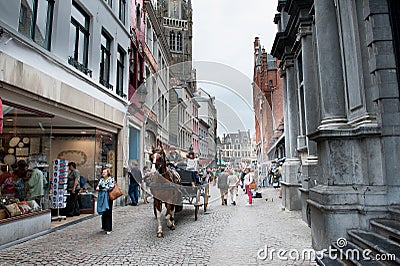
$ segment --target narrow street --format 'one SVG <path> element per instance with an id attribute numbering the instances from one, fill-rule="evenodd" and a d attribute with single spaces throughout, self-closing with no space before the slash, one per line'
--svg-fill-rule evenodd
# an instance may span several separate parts
<path id="1" fill-rule="evenodd" d="M 158 239 L 156 235 L 156 221 L 153 214 L 152 204 L 140 204 L 136 207 L 129 206 L 113 209 L 113 232 L 107 236 L 100 228 L 100 217 L 96 216 L 78 223 L 68 226 L 31 240 L 0 251 L 1 265 L 110 265 L 310 265 L 310 261 L 281 261 L 277 258 L 262 260 L 257 258 L 258 251 L 267 245 L 272 248 L 289 250 L 294 249 L 300 250 L 311 247 L 310 230 L 305 223 L 301 221 L 300 212 L 283 211 L 277 190 L 271 189 L 263 189 L 263 198 L 254 199 L 254 205 L 250 207 L 245 206 L 247 196 L 240 190 L 237 205 L 222 206 L 218 197 L 218 191 L 215 186 L 211 186 L 211 203 L 206 213 L 201 210 L 198 221 L 194 221 L 194 211 L 191 206 L 185 207 L 183 211 L 176 215 L 176 231 L 167 230 L 164 220 L 164 238 Z"/>

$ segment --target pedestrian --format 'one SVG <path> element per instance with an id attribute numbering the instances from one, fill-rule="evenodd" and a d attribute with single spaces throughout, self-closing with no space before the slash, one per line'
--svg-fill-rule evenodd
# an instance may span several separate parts
<path id="1" fill-rule="evenodd" d="M 44 198 L 45 192 L 45 188 L 47 184 L 48 183 L 46 178 L 44 177 L 43 172 L 36 167 L 32 170 L 32 172 L 30 178 L 28 182 L 30 199 L 36 201 L 43 209 Z"/>
<path id="2" fill-rule="evenodd" d="M 115 181 L 111 174 L 110 168 L 106 168 L 102 170 L 102 175 L 96 188 L 98 192 L 97 207 L 97 212 L 101 215 L 102 229 L 105 230 L 106 234 L 110 234 L 112 230 L 112 212 L 113 200 L 109 199 L 108 192 L 114 188 Z"/>
<path id="3" fill-rule="evenodd" d="M 231 204 L 236 205 L 236 197 L 238 192 L 238 188 L 237 188 L 240 182 L 240 181 L 237 175 L 235 175 L 233 171 L 231 171 L 229 176 L 228 177 L 228 181 L 230 200 L 231 198 Z"/>
<path id="4" fill-rule="evenodd" d="M 246 174 L 245 169 L 244 169 L 242 171 L 241 169 L 240 177 L 241 183 L 241 187 L 245 193 L 246 189 L 245 191 L 244 181 L 244 178 Z"/>
<path id="5" fill-rule="evenodd" d="M 130 172 L 128 172 L 129 180 L 129 188 L 128 193 L 131 199 L 131 204 L 129 205 L 136 206 L 138 205 L 139 197 L 139 185 L 142 184 L 142 175 L 140 169 L 138 168 L 138 164 L 137 160 L 133 160 L 131 164 L 132 167 Z"/>
<path id="6" fill-rule="evenodd" d="M 3 179 L 1 185 L 1 194 L 2 196 L 6 196 L 10 198 L 12 198 L 16 197 L 16 184 L 18 179 L 20 179 L 17 175 L 10 173 L 8 173 L 4 171 L 3 174 Z"/>
<path id="7" fill-rule="evenodd" d="M 80 182 L 80 174 L 78 170 L 75 162 L 72 161 L 68 163 L 69 171 L 70 171 L 67 178 L 67 191 L 69 194 L 66 201 L 66 216 L 72 217 L 73 216 L 79 216 L 80 214 L 80 209 L 78 201 L 78 199 L 80 187 L 79 180 Z"/>
<path id="8" fill-rule="evenodd" d="M 142 196 L 144 203 L 149 203 L 147 198 L 149 197 L 149 193 L 147 191 L 147 185 L 149 182 L 149 176 L 151 172 L 148 166 L 144 166 L 143 170 L 143 174 L 144 174 L 141 186 L 142 190 Z"/>
<path id="9" fill-rule="evenodd" d="M 228 187 L 229 189 L 228 182 L 229 170 L 227 169 L 221 169 L 222 172 L 219 175 L 217 179 L 217 187 L 219 188 L 221 197 L 222 205 L 227 205 Z"/>
<path id="10" fill-rule="evenodd" d="M 251 171 L 250 167 L 246 167 L 245 170 L 244 184 L 248 197 L 248 201 L 246 205 L 247 206 L 251 206 L 252 204 L 252 199 L 251 188 L 250 190 L 249 186 L 253 181 L 254 183 L 254 175 Z"/>
<path id="11" fill-rule="evenodd" d="M 196 156 L 192 150 L 190 152 L 189 150 L 188 156 L 186 170 L 192 172 L 192 186 L 195 186 L 196 184 L 200 184 L 200 181 L 198 176 L 199 164 L 198 159 L 194 157 Z"/>

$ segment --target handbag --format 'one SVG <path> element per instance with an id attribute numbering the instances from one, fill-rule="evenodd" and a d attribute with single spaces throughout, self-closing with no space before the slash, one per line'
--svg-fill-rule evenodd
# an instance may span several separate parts
<path id="1" fill-rule="evenodd" d="M 115 182 L 114 187 L 113 189 L 108 192 L 108 195 L 110 200 L 114 200 L 123 195 L 122 191 L 119 187 L 117 183 L 118 182 Z"/>
<path id="2" fill-rule="evenodd" d="M 249 189 L 256 189 L 257 188 L 257 184 L 253 181 L 253 182 L 249 184 Z"/>

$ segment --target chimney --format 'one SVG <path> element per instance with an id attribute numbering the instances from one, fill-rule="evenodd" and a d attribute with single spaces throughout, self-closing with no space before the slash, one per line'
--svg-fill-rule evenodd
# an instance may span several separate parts
<path id="1" fill-rule="evenodd" d="M 254 46 L 254 50 L 257 51 L 259 46 L 259 37 L 255 37 Z"/>

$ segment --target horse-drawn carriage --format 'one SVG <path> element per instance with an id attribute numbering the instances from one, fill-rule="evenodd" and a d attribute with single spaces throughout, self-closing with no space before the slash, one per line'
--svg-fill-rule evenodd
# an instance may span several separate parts
<path id="1" fill-rule="evenodd" d="M 203 207 L 205 213 L 207 211 L 209 195 L 209 186 L 208 181 L 202 175 L 198 175 L 198 173 L 193 173 L 193 171 L 182 169 L 178 169 L 177 172 L 179 173 L 181 180 L 181 188 L 180 186 L 181 194 L 181 199 L 182 199 L 180 207 L 181 209 L 185 205 L 193 205 L 195 209 L 195 219 L 197 222 L 200 207 Z M 194 187 L 192 181 L 193 179 L 193 175 L 197 175 L 195 184 Z"/>
<path id="2" fill-rule="evenodd" d="M 165 152 L 162 147 L 156 148 L 153 147 L 153 153 L 150 157 L 152 162 L 152 170 L 151 170 L 149 187 L 154 199 L 154 213 L 158 222 L 158 227 L 157 236 L 162 238 L 161 212 L 163 202 L 166 207 L 166 219 L 167 225 L 171 230 L 175 230 L 174 218 L 175 212 L 182 210 L 184 205 L 193 205 L 195 210 L 195 219 L 197 221 L 200 207 L 204 207 L 204 211 L 206 211 L 208 206 L 209 190 L 208 180 L 200 176 L 197 182 L 194 182 L 193 175 L 196 173 L 183 169 L 174 169 L 167 167 Z"/>

